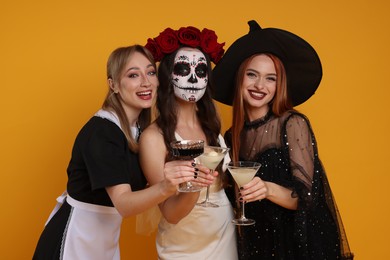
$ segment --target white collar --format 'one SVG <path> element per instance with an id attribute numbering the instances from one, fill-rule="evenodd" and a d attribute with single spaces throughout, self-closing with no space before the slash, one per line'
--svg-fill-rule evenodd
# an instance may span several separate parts
<path id="1" fill-rule="evenodd" d="M 118 117 L 117 117 L 116 113 L 112 111 L 108 111 L 103 109 L 101 109 L 97 112 L 96 112 L 94 116 L 95 116 L 106 119 L 114 123 L 123 131 Z M 132 135 L 134 139 L 138 139 L 137 138 L 139 134 L 139 128 L 137 127 L 132 126 L 130 127 Z"/>

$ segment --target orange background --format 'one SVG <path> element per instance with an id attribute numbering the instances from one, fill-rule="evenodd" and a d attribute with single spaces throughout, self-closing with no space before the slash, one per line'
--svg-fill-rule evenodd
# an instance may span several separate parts
<path id="1" fill-rule="evenodd" d="M 294 1 L 264 1 L 254 0 L 235 2 L 215 0 L 201 6 L 181 1 L 132 1 L 128 0 L 92 1 L 21 0 L 3 2 L 0 11 L 0 69 L 2 90 L 0 108 L 2 112 L 0 162 L 1 186 L 0 191 L 1 227 L 0 259 L 31 259 L 38 238 L 59 194 L 64 190 L 66 182 L 66 170 L 75 136 L 83 125 L 101 105 L 106 92 L 105 67 L 108 54 L 117 47 L 137 43 L 145 44 L 147 37 L 154 37 L 166 27 L 178 28 L 189 25 L 216 30 L 220 40 L 228 46 L 237 38 L 248 32 L 247 20 L 256 19 L 262 27 L 277 27 L 292 31 L 304 38 L 316 48 L 323 62 L 324 78 L 315 96 L 297 108 L 309 117 L 316 133 L 321 158 L 325 166 L 342 215 L 351 246 L 357 260 L 390 258 L 388 243 L 390 211 L 387 197 L 390 175 L 385 163 L 389 155 L 389 104 L 390 90 L 388 81 L 390 35 L 389 2 L 377 0 L 341 1 L 337 0 L 321 1 L 300 0 Z M 153 235 L 148 237 L 135 234 L 135 217 L 124 221 L 121 240 L 122 259 L 156 259 Z M 223 120 L 223 131 L 231 123 L 230 107 L 218 104 Z"/>

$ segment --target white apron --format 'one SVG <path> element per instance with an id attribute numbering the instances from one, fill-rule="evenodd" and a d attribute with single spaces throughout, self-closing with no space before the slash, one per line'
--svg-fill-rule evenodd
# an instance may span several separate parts
<path id="1" fill-rule="evenodd" d="M 65 200 L 72 206 L 71 212 L 63 235 L 60 254 L 60 259 L 65 260 L 115 260 L 120 260 L 119 242 L 120 230 L 122 221 L 122 217 L 115 207 L 102 206 L 78 201 L 70 197 L 66 191 L 57 198 L 57 204 L 50 215 L 46 225 L 61 206 Z M 101 109 L 94 115 L 96 116 L 107 119 L 114 123 L 121 129 L 118 117 L 112 112 Z M 130 128 L 134 137 L 138 134 L 138 130 L 135 126 Z"/>
<path id="2" fill-rule="evenodd" d="M 60 259 L 67 260 L 83 260 L 87 259 L 102 260 L 120 260 L 119 241 L 120 229 L 122 221 L 122 217 L 114 207 L 103 206 L 81 202 L 74 199 L 65 193 L 57 198 L 58 203 L 49 218 L 48 222 L 65 199 L 72 207 L 70 215 L 63 236 L 61 247 Z"/>

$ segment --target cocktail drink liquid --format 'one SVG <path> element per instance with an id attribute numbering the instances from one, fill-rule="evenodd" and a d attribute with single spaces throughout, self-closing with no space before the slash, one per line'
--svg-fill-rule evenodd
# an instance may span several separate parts
<path id="1" fill-rule="evenodd" d="M 223 153 L 218 153 L 214 151 L 209 151 L 211 152 L 206 151 L 201 155 L 200 155 L 199 159 L 203 165 L 204 165 L 210 169 L 215 170 L 215 169 L 222 160 L 224 158 L 225 154 Z"/>
<path id="2" fill-rule="evenodd" d="M 229 170 L 238 186 L 241 187 L 248 183 L 252 180 L 255 175 L 257 171 L 257 169 L 249 168 L 235 168 Z"/>
<path id="3" fill-rule="evenodd" d="M 204 152 L 203 148 L 199 148 L 183 147 L 176 147 L 171 149 L 174 156 L 181 160 L 191 160 L 199 156 Z"/>

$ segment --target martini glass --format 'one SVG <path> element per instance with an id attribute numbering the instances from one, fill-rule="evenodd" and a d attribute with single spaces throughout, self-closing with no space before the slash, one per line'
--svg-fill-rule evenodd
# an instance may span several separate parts
<path id="1" fill-rule="evenodd" d="M 178 141 L 174 141 L 170 143 L 172 155 L 177 159 L 180 160 L 191 160 L 197 157 L 203 153 L 204 149 L 204 141 L 202 140 L 182 140 Z M 192 183 L 189 181 L 179 184 L 178 191 L 181 192 L 196 192 L 201 191 L 202 187 L 197 186 Z"/>
<path id="2" fill-rule="evenodd" d="M 261 164 L 257 162 L 242 161 L 239 161 L 235 162 L 230 162 L 228 166 L 228 170 L 232 175 L 239 188 L 243 186 L 252 180 L 254 177 L 259 168 L 260 168 Z M 231 221 L 236 225 L 240 225 L 244 226 L 251 225 L 255 224 L 255 221 L 253 219 L 249 219 L 245 217 L 245 203 L 241 201 L 241 207 L 242 211 L 241 216 L 240 218 L 234 219 Z"/>
<path id="3" fill-rule="evenodd" d="M 197 158 L 201 164 L 202 164 L 210 169 L 211 173 L 212 173 L 223 159 L 228 151 L 229 151 L 229 148 L 213 146 L 205 146 L 204 149 L 204 153 Z M 204 201 L 195 205 L 197 205 L 205 207 L 219 207 L 217 204 L 209 202 L 209 192 L 210 186 L 207 186 L 206 195 L 206 197 Z"/>

